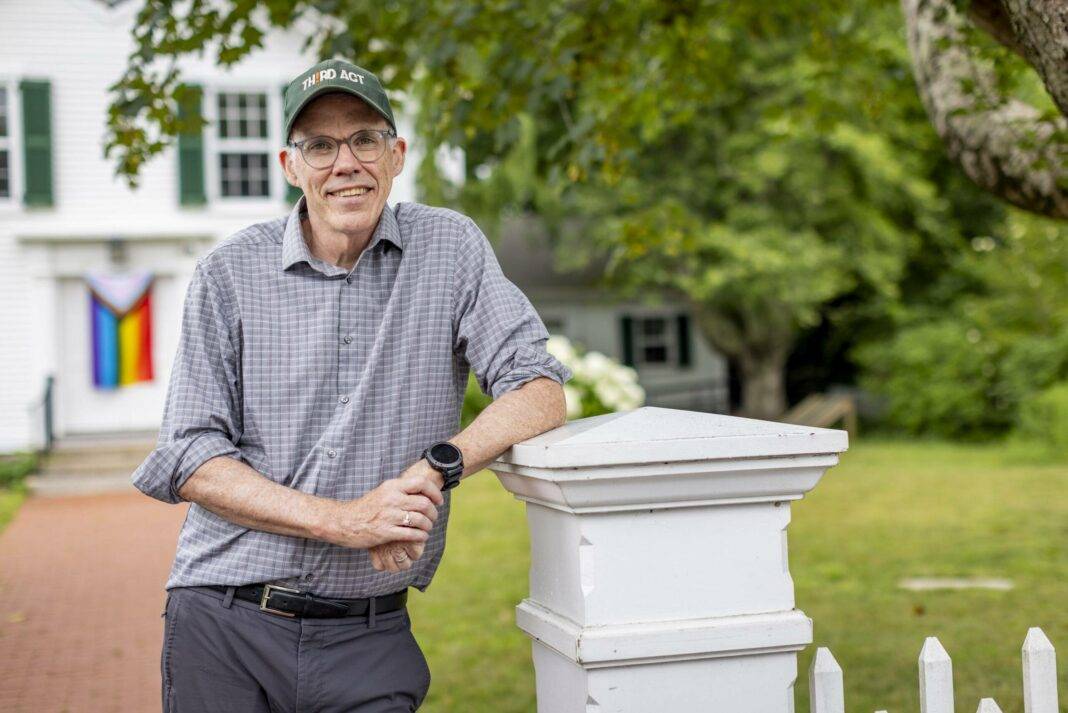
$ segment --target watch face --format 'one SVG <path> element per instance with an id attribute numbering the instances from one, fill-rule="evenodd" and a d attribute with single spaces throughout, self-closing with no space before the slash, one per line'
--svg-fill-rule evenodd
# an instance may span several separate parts
<path id="1" fill-rule="evenodd" d="M 437 461 L 447 466 L 457 464 L 461 459 L 461 455 L 458 448 L 449 443 L 438 443 L 433 446 L 430 451 L 430 455 Z"/>

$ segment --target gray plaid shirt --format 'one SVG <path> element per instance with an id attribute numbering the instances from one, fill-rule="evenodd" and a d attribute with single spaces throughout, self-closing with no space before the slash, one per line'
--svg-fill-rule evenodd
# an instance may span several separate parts
<path id="1" fill-rule="evenodd" d="M 185 299 L 180 340 L 171 374 L 157 447 L 132 475 L 133 484 L 145 494 L 167 503 L 179 503 L 178 489 L 203 462 L 218 455 L 238 458 L 277 483 L 328 499 L 356 499 L 414 463 L 429 444 L 455 436 L 470 368 L 483 391 L 495 398 L 534 378 L 545 375 L 563 384 L 573 374 L 545 350 L 547 330 L 527 298 L 502 272 L 489 242 L 471 219 L 449 210 L 407 202 L 385 208 L 372 238 L 351 272 L 313 257 L 302 237 L 300 214 L 306 210 L 303 196 L 288 216 L 251 225 L 218 244 L 198 262 Z M 192 502 L 180 533 L 175 560 L 166 587 L 270 582 L 323 596 L 362 597 L 394 592 L 409 585 L 426 590 L 443 554 L 451 495 L 464 489 L 448 490 L 423 555 L 407 572 L 376 572 L 366 550 L 341 547 L 315 540 L 269 533 L 235 524 Z"/>

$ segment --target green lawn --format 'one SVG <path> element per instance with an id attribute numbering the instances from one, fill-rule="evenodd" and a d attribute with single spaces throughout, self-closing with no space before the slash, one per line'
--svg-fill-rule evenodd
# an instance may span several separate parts
<path id="1" fill-rule="evenodd" d="M 25 496 L 25 487 L 21 485 L 16 486 L 0 488 L 0 533 L 14 516 Z"/>
<path id="2" fill-rule="evenodd" d="M 35 471 L 38 467 L 39 457 L 36 453 L 28 452 L 7 454 L 0 454 L 0 533 L 14 516 L 26 495 L 26 489 L 24 483 L 25 476 Z"/>
<path id="3" fill-rule="evenodd" d="M 814 620 L 814 644 L 800 656 L 797 692 L 797 713 L 808 713 L 807 670 L 816 646 L 829 646 L 845 671 L 846 701 L 849 711 L 889 710 L 893 713 L 919 710 L 916 661 L 925 636 L 938 636 L 953 658 L 958 711 L 975 711 L 980 697 L 994 696 L 1005 713 L 1022 711 L 1019 649 L 1029 626 L 1041 626 L 1065 659 L 1068 644 L 1068 464 L 1023 463 L 1005 447 L 859 440 L 809 497 L 794 505 L 790 537 L 790 563 L 799 607 Z M 523 504 L 513 499 L 490 472 L 482 472 L 457 489 L 445 558 L 426 594 L 414 593 L 411 604 L 415 632 L 431 664 L 434 679 L 424 709 L 430 713 L 525 712 L 535 711 L 530 643 L 514 625 L 514 607 L 527 592 L 528 540 Z M 1017 586 L 1011 591 L 906 592 L 896 582 L 910 576 L 992 576 L 1010 578 Z"/>

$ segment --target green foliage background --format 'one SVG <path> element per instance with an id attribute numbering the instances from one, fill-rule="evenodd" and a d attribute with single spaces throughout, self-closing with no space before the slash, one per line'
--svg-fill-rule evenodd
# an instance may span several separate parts
<path id="1" fill-rule="evenodd" d="M 867 368 L 862 383 L 889 398 L 888 423 L 910 434 L 928 433 L 955 438 L 971 439 L 990 438 L 1017 425 L 1021 410 L 1042 391 L 1068 378 L 1068 226 L 1014 212 L 1006 225 L 997 225 L 997 237 L 976 237 L 971 248 L 956 255 L 939 282 L 965 285 L 946 303 L 921 304 L 903 315 L 894 334 L 888 339 L 858 347 L 857 358 Z M 1051 444 L 1052 431 L 1035 428 L 1033 411 L 1025 434 Z"/>
<path id="2" fill-rule="evenodd" d="M 138 18 L 129 70 L 114 86 L 108 150 L 122 175 L 133 175 L 178 129 L 173 109 L 184 88 L 169 59 L 209 48 L 225 67 L 261 47 L 267 30 L 311 17 L 322 29 L 306 41 L 321 56 L 347 56 L 379 73 L 400 103 L 416 108 L 418 136 L 427 151 L 418 176 L 428 202 L 455 204 L 483 218 L 489 233 L 499 217 L 532 213 L 547 223 L 563 269 L 606 258 L 606 283 L 626 295 L 663 294 L 691 307 L 701 335 L 733 360 L 743 380 L 743 406 L 775 417 L 787 401 L 776 382 L 790 365 L 842 364 L 806 389 L 855 378 L 887 399 L 886 425 L 900 430 L 972 438 L 1000 435 L 1016 423 L 1020 404 L 1063 375 L 1063 292 L 1050 284 L 1048 270 L 1063 265 L 1063 233 L 1047 221 L 1016 215 L 970 184 L 947 158 L 920 104 L 911 75 L 900 7 L 895 0 L 747 3 L 641 0 L 626 3 L 550 0 L 540 3 L 453 0 L 289 2 L 173 4 L 164 0 L 147 0 Z M 970 39 L 998 70 L 1002 88 L 1042 107 L 1051 105 L 1032 69 L 977 31 Z M 438 146 L 463 148 L 468 176 L 462 188 L 444 181 L 433 160 Z M 1012 280 L 1013 275 L 1038 276 L 1044 288 Z"/>

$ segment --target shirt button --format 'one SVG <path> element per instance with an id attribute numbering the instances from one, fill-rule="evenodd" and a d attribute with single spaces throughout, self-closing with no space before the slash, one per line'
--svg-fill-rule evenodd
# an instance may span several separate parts
<path id="1" fill-rule="evenodd" d="M 349 397 L 345 396 L 341 396 L 339 399 L 340 403 L 345 404 L 349 403 Z"/>
<path id="2" fill-rule="evenodd" d="M 313 574 L 311 573 L 307 573 L 302 576 L 305 581 L 309 581 L 313 579 Z"/>
<path id="3" fill-rule="evenodd" d="M 345 279 L 346 284 L 351 284 L 352 282 L 352 278 L 351 276 L 347 276 Z"/>
<path id="4" fill-rule="evenodd" d="M 332 449 L 331 449 L 327 451 L 327 453 L 328 457 L 333 458 L 337 455 L 336 451 Z"/>
<path id="5" fill-rule="evenodd" d="M 351 344 L 353 340 L 354 339 L 350 336 L 345 336 L 343 340 L 345 344 Z"/>

